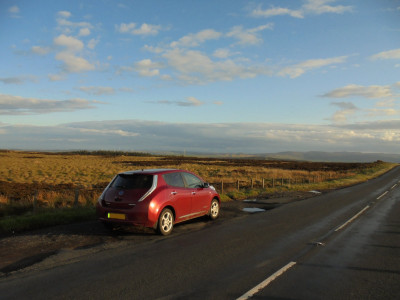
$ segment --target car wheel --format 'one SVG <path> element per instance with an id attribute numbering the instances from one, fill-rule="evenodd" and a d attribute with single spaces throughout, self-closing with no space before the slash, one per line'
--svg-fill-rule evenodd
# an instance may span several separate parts
<path id="1" fill-rule="evenodd" d="M 172 212 L 170 209 L 166 208 L 161 213 L 158 222 L 158 231 L 163 235 L 168 235 L 172 232 L 173 226 L 174 217 Z"/>
<path id="2" fill-rule="evenodd" d="M 217 199 L 213 199 L 211 203 L 211 205 L 209 215 L 212 220 L 218 218 L 220 209 L 219 203 Z"/>

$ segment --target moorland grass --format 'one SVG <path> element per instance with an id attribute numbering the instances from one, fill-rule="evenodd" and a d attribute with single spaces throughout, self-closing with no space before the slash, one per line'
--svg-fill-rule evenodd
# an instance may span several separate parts
<path id="1" fill-rule="evenodd" d="M 52 153 L 13 151 L 0 151 L 0 182 L 4 188 L 9 187 L 7 192 L 0 189 L 0 232 L 12 232 L 80 221 L 94 218 L 94 205 L 102 190 L 116 173 L 143 168 L 174 168 L 185 169 L 195 172 L 220 189 L 223 181 L 224 190 L 221 194 L 222 201 L 241 200 L 251 198 L 263 197 L 284 191 L 303 191 L 318 190 L 322 191 L 346 187 L 374 178 L 388 171 L 398 165 L 382 162 L 355 164 L 337 164 L 327 163 L 315 168 L 309 163 L 282 162 L 282 168 L 275 162 L 256 160 L 241 161 L 218 159 L 171 157 L 113 152 L 109 153 L 105 152 Z M 79 201 L 75 202 L 74 195 L 79 190 Z M 264 188 L 259 187 L 263 179 L 267 179 Z M 294 165 L 295 169 L 287 169 L 288 164 Z M 250 180 L 256 185 L 251 189 Z M 235 184 L 240 181 L 240 190 Z M 22 192 L 23 188 L 28 190 Z"/>

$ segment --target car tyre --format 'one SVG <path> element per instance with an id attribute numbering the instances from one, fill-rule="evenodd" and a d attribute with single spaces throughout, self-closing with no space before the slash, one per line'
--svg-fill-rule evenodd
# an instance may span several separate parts
<path id="1" fill-rule="evenodd" d="M 220 209 L 219 201 L 217 199 L 213 199 L 211 203 L 209 214 L 210 218 L 213 220 L 217 219 L 219 215 Z"/>
<path id="2" fill-rule="evenodd" d="M 174 216 L 172 211 L 170 209 L 166 208 L 161 213 L 159 217 L 158 224 L 158 232 L 163 235 L 168 235 L 172 232 L 174 220 Z"/>

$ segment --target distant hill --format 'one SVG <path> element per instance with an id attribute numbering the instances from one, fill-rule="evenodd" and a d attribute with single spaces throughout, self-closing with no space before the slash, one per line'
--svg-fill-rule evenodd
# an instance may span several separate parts
<path id="1" fill-rule="evenodd" d="M 250 159 L 283 160 L 308 161 L 315 162 L 373 162 L 379 160 L 387 162 L 400 163 L 400 154 L 371 153 L 353 152 L 323 152 L 319 151 L 299 152 L 292 151 L 273 153 L 260 153 L 256 154 L 236 153 L 216 153 L 194 152 L 189 151 L 185 152 L 172 151 L 170 152 L 151 152 L 152 154 L 165 155 L 193 156 L 202 157 L 209 157 L 231 159 Z"/>
<path id="2" fill-rule="evenodd" d="M 287 152 L 271 153 L 265 154 L 265 157 L 269 159 L 290 160 L 319 161 L 317 162 L 373 162 L 379 160 L 383 161 L 388 162 L 400 163 L 400 154 L 371 153 L 351 152 L 325 152 L 312 151 L 308 152 Z"/>

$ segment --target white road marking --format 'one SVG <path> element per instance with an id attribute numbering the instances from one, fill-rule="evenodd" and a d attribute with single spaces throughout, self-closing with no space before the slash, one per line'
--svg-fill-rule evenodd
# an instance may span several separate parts
<path id="1" fill-rule="evenodd" d="M 384 193 L 377 198 L 377 200 L 379 200 L 389 192 L 387 191 L 384 192 Z"/>
<path id="2" fill-rule="evenodd" d="M 288 270 L 297 263 L 295 262 L 291 262 L 286 265 L 276 272 L 259 284 L 237 299 L 238 300 L 245 300 L 250 298 L 263 289 L 268 285 L 274 280 Z"/>
<path id="3" fill-rule="evenodd" d="M 368 205 L 359 212 L 355 215 L 342 225 L 338 227 L 335 231 L 336 232 L 342 229 L 357 218 L 359 216 L 371 206 Z"/>
<path id="4" fill-rule="evenodd" d="M 393 189 L 398 185 L 396 184 L 392 186 L 391 189 Z"/>

